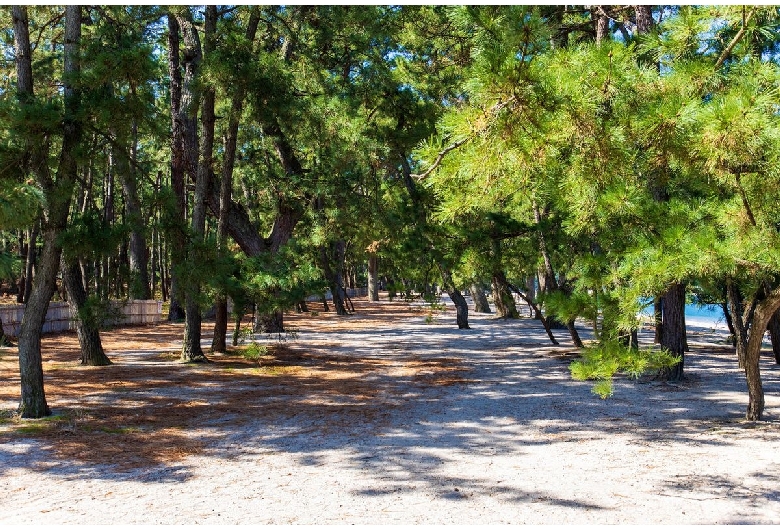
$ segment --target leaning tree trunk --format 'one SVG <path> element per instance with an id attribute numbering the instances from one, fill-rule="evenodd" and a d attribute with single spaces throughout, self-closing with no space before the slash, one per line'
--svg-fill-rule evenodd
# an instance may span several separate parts
<path id="1" fill-rule="evenodd" d="M 749 399 L 746 415 L 747 420 L 756 421 L 761 419 L 765 403 L 763 389 L 760 374 L 760 356 L 764 333 L 771 319 L 780 309 L 780 287 L 771 292 L 761 303 L 757 305 L 753 317 L 753 322 L 746 353 L 745 371 L 748 389 Z"/>
<path id="2" fill-rule="evenodd" d="M 81 352 L 81 364 L 89 366 L 101 366 L 110 365 L 111 361 L 106 355 L 103 348 L 99 332 L 100 323 L 98 320 L 101 316 L 92 311 L 87 305 L 87 296 L 84 288 L 80 265 L 77 260 L 62 259 L 62 266 L 63 281 L 67 291 L 69 304 L 77 315 L 76 326 Z"/>
<path id="3" fill-rule="evenodd" d="M 483 313 L 488 314 L 492 313 L 485 291 L 482 285 L 477 282 L 473 282 L 470 287 L 470 292 L 475 305 L 474 313 Z"/>
<path id="4" fill-rule="evenodd" d="M 496 314 L 502 318 L 515 319 L 519 318 L 519 314 L 517 310 L 515 302 L 508 285 L 505 274 L 502 270 L 498 270 L 493 273 L 492 280 L 492 286 L 494 302 L 496 309 Z"/>
<path id="5" fill-rule="evenodd" d="M 439 268 L 443 282 L 443 286 L 453 302 L 456 308 L 456 322 L 459 329 L 470 329 L 468 322 L 468 305 L 465 299 L 459 290 L 455 286 L 450 270 L 439 264 Z"/>
<path id="6" fill-rule="evenodd" d="M 26 305 L 19 336 L 19 354 L 21 389 L 20 416 L 36 418 L 51 414 L 46 401 L 44 389 L 41 348 L 41 332 L 50 300 L 56 288 L 56 278 L 59 267 L 62 248 L 58 238 L 66 226 L 71 198 L 77 175 L 77 163 L 74 155 L 77 150 L 81 135 L 81 124 L 78 120 L 79 94 L 72 84 L 79 72 L 79 53 L 81 30 L 81 8 L 77 6 L 65 6 L 64 58 L 63 69 L 65 107 L 61 153 L 56 178 L 52 180 L 43 164 L 44 158 L 39 146 L 29 146 L 32 153 L 33 171 L 45 194 L 47 208 L 43 230 L 43 247 L 29 300 Z M 18 90 L 23 104 L 33 99 L 33 91 L 28 18 L 26 8 L 16 6 L 12 7 L 16 53 Z"/>
<path id="7" fill-rule="evenodd" d="M 679 381 L 683 379 L 684 375 L 685 338 L 686 332 L 684 322 L 685 299 L 686 285 L 681 283 L 676 283 L 669 287 L 663 297 L 662 330 L 662 341 L 661 346 L 675 355 L 680 357 L 680 362 L 670 368 L 663 369 L 659 375 L 663 379 L 667 381 Z"/>

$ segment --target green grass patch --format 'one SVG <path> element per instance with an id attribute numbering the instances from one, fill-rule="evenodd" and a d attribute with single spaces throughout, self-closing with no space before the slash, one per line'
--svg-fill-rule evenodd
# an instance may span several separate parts
<path id="1" fill-rule="evenodd" d="M 256 343 L 251 343 L 243 350 L 241 354 L 243 358 L 250 361 L 259 362 L 261 358 L 268 355 L 268 347 L 264 345 L 260 345 Z"/>

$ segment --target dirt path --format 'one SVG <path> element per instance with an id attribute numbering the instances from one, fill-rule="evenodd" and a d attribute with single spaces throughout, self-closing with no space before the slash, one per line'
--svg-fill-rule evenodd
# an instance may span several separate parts
<path id="1" fill-rule="evenodd" d="M 106 348 L 115 365 L 104 368 L 79 367 L 75 335 L 46 338 L 44 351 L 47 397 L 57 416 L 49 420 L 19 421 L 11 413 L 18 403 L 18 369 L 14 350 L 0 350 L 0 487 L 4 493 L 3 523 L 214 523 L 381 523 L 534 523 L 539 524 L 598 523 L 780 523 L 780 371 L 767 356 L 762 366 L 767 397 L 766 422 L 742 422 L 747 397 L 745 382 L 729 349 L 712 343 L 723 337 L 704 329 L 690 339 L 693 349 L 686 360 L 687 382 L 678 385 L 620 380 L 613 398 L 603 401 L 590 394 L 590 384 L 572 381 L 567 370 L 573 348 L 559 331 L 560 347 L 552 347 L 535 320 L 503 321 L 472 314 L 472 330 L 454 330 L 452 309 L 426 324 L 426 309 L 386 301 L 371 305 L 356 300 L 357 315 L 341 319 L 330 313 L 287 317 L 298 336 L 285 342 L 263 341 L 267 354 L 254 362 L 235 355 L 213 356 L 212 364 L 191 366 L 175 362 L 182 330 L 179 325 L 121 329 L 103 334 Z"/>

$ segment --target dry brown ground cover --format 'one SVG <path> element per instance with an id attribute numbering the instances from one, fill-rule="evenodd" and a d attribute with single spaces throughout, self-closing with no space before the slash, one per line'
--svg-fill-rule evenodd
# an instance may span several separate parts
<path id="1" fill-rule="evenodd" d="M 249 360 L 240 356 L 247 346 L 232 347 L 228 353 L 210 355 L 211 364 L 184 365 L 177 359 L 183 332 L 183 323 L 163 323 L 152 326 L 118 328 L 102 332 L 103 347 L 114 364 L 106 367 L 87 367 L 79 365 L 79 346 L 75 332 L 44 336 L 42 344 L 44 375 L 48 402 L 55 415 L 36 421 L 20 420 L 9 407 L 0 412 L 0 444 L 26 437 L 45 442 L 43 448 L 64 459 L 90 464 L 115 464 L 118 470 L 144 467 L 172 462 L 203 451 L 206 443 L 199 429 L 217 423 L 222 427 L 237 427 L 250 420 L 288 415 L 293 409 L 311 417 L 333 413 L 333 404 L 338 404 L 338 411 L 327 423 L 334 430 L 346 423 L 373 421 L 386 408 L 388 396 L 399 389 L 388 381 L 406 380 L 419 385 L 444 385 L 463 382 L 465 370 L 456 359 L 446 357 L 421 359 L 412 355 L 383 359 L 357 359 L 330 354 L 327 341 L 307 350 L 290 346 L 295 341 L 271 343 L 259 359 Z M 422 315 L 423 308 L 412 308 L 405 302 L 384 303 L 379 307 L 355 300 L 359 313 L 340 319 L 333 311 L 285 315 L 289 330 L 326 331 L 366 329 Z M 20 386 L 17 352 L 12 348 L 0 349 L 0 403 L 18 403 Z M 204 338 L 210 339 L 210 322 L 204 322 Z"/>

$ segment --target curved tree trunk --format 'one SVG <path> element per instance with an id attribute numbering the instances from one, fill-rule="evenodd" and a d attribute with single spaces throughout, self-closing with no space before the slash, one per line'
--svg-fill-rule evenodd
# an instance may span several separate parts
<path id="1" fill-rule="evenodd" d="M 492 288 L 497 317 L 513 319 L 519 318 L 519 314 L 508 284 L 505 274 L 502 270 L 496 270 L 492 276 Z"/>
<path id="2" fill-rule="evenodd" d="M 548 320 L 542 313 L 539 307 L 532 298 L 521 291 L 515 286 L 511 284 L 508 284 L 511 290 L 519 295 L 531 308 L 534 313 L 535 318 L 541 322 L 550 340 L 554 345 L 558 345 L 559 343 L 555 338 Z"/>
<path id="3" fill-rule="evenodd" d="M 456 307 L 456 322 L 459 329 L 470 329 L 468 322 L 468 306 L 465 299 L 459 290 L 455 287 L 451 272 L 439 263 L 438 267 L 442 278 L 443 286 Z"/>
<path id="4" fill-rule="evenodd" d="M 746 352 L 745 369 L 749 398 L 746 416 L 747 420 L 756 421 L 761 419 L 764 407 L 764 396 L 760 373 L 760 356 L 764 333 L 770 321 L 780 308 L 780 287 L 771 292 L 764 301 L 757 305 L 753 318 L 753 323 Z"/>
<path id="5" fill-rule="evenodd" d="M 476 282 L 473 282 L 470 287 L 470 292 L 475 305 L 474 313 L 483 313 L 488 314 L 492 313 L 485 291 L 482 285 Z"/>
<path id="6" fill-rule="evenodd" d="M 68 301 L 71 307 L 77 315 L 76 326 L 81 352 L 81 364 L 89 366 L 103 366 L 112 364 L 103 349 L 99 331 L 100 324 L 97 319 L 100 317 L 86 307 L 87 297 L 83 284 L 80 265 L 78 261 L 62 259 L 62 266 L 63 281 L 68 294 Z"/>
<path id="7" fill-rule="evenodd" d="M 41 332 L 50 300 L 56 288 L 56 278 L 60 263 L 62 248 L 58 240 L 66 226 L 72 194 L 77 175 L 77 163 L 74 156 L 81 138 L 81 124 L 77 119 L 80 102 L 79 94 L 72 84 L 80 70 L 79 57 L 81 30 L 81 6 L 65 6 L 64 69 L 63 67 L 65 115 L 63 121 L 63 136 L 61 154 L 55 180 L 50 178 L 40 146 L 29 146 L 31 153 L 32 170 L 45 194 L 47 209 L 45 216 L 43 232 L 43 247 L 40 258 L 38 272 L 35 276 L 29 301 L 26 305 L 19 336 L 19 354 L 21 389 L 20 416 L 36 418 L 51 414 L 46 401 L 44 389 L 41 350 Z M 13 6 L 14 33 L 17 62 L 18 92 L 23 103 L 33 99 L 33 91 L 28 21 L 26 7 Z"/>

